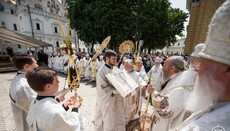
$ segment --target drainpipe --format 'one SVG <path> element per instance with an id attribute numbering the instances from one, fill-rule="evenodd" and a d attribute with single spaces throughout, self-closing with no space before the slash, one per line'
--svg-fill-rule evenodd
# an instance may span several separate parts
<path id="1" fill-rule="evenodd" d="M 34 39 L 34 33 L 33 29 L 32 22 L 31 14 L 29 5 L 25 5 L 27 6 L 29 15 L 31 28 L 32 36 Z"/>

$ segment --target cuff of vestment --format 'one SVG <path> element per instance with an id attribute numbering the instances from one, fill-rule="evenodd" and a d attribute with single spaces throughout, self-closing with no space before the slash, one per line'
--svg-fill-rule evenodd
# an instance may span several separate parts
<path id="1" fill-rule="evenodd" d="M 72 108 L 72 112 L 78 112 L 78 108 Z"/>

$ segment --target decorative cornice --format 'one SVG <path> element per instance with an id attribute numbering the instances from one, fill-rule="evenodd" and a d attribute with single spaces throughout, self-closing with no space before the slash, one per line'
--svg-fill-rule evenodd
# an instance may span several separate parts
<path id="1" fill-rule="evenodd" d="M 35 35 L 43 36 L 47 37 L 45 36 L 50 37 L 57 37 L 62 39 L 64 38 L 60 35 L 62 34 L 56 33 L 52 35 L 50 34 L 46 34 L 38 32 L 34 32 Z M 23 31 L 23 34 L 31 34 L 31 32 L 29 31 Z M 74 36 L 71 36 L 71 40 L 73 40 L 75 39 Z M 72 42 L 73 42 L 74 41 L 72 41 Z"/>
<path id="2" fill-rule="evenodd" d="M 39 9 L 31 7 L 30 6 L 30 10 L 31 14 L 36 15 L 37 15 L 41 16 L 45 18 L 52 19 L 56 20 L 56 17 L 54 13 L 52 13 Z M 26 13 L 27 15 L 28 11 L 28 8 L 24 5 L 18 5 L 16 12 L 17 16 L 19 13 Z M 61 16 L 59 14 L 59 17 L 62 23 L 68 23 L 68 21 L 67 17 Z"/>

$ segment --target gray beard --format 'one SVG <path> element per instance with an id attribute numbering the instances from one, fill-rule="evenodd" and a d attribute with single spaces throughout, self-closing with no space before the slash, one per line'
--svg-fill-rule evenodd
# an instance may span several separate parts
<path id="1" fill-rule="evenodd" d="M 189 69 L 195 68 L 199 63 L 190 63 L 189 65 Z"/>
<path id="2" fill-rule="evenodd" d="M 109 60 L 108 65 L 111 66 L 115 66 L 115 64 L 112 64 Z"/>
<path id="3" fill-rule="evenodd" d="M 223 84 L 220 82 L 215 80 L 213 76 L 214 72 L 213 74 L 214 71 L 211 71 L 207 70 L 207 73 L 206 73 L 198 78 L 194 86 L 194 88 L 186 103 L 185 104 L 185 109 L 192 112 L 196 112 L 201 110 L 208 106 L 213 104 L 220 98 L 224 91 Z"/>
<path id="4" fill-rule="evenodd" d="M 191 63 L 189 65 L 189 69 L 191 69 L 195 68 L 195 65 Z"/>
<path id="5" fill-rule="evenodd" d="M 166 74 L 163 70 L 163 79 L 162 77 L 163 82 L 164 82 L 170 79 L 170 75 Z"/>

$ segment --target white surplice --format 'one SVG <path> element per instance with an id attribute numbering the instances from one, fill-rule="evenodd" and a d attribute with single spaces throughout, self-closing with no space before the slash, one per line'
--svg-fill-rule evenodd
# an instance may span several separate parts
<path id="1" fill-rule="evenodd" d="M 147 74 L 147 75 L 149 78 L 149 83 L 154 86 L 154 87 L 158 92 L 161 91 L 161 87 L 162 73 L 163 73 L 162 70 L 162 66 L 161 64 L 158 66 L 154 65 Z"/>
<path id="2" fill-rule="evenodd" d="M 60 103 L 58 103 L 55 99 L 48 97 L 38 101 L 38 100 L 35 99 L 31 104 L 28 115 L 26 119 L 30 128 L 30 130 L 35 131 L 37 130 L 40 131 L 83 131 L 84 129 L 82 117 L 76 112 L 67 112 Z"/>
<path id="3" fill-rule="evenodd" d="M 26 117 L 29 110 L 29 107 L 31 102 L 36 96 L 36 92 L 33 91 L 30 87 L 27 82 L 27 80 L 25 76 L 25 73 L 17 75 L 13 78 L 9 92 L 10 95 L 13 100 L 11 101 L 11 105 L 14 118 L 17 131 L 27 131 L 28 129 L 28 125 L 26 121 Z M 13 102 L 14 101 L 16 102 Z"/>

